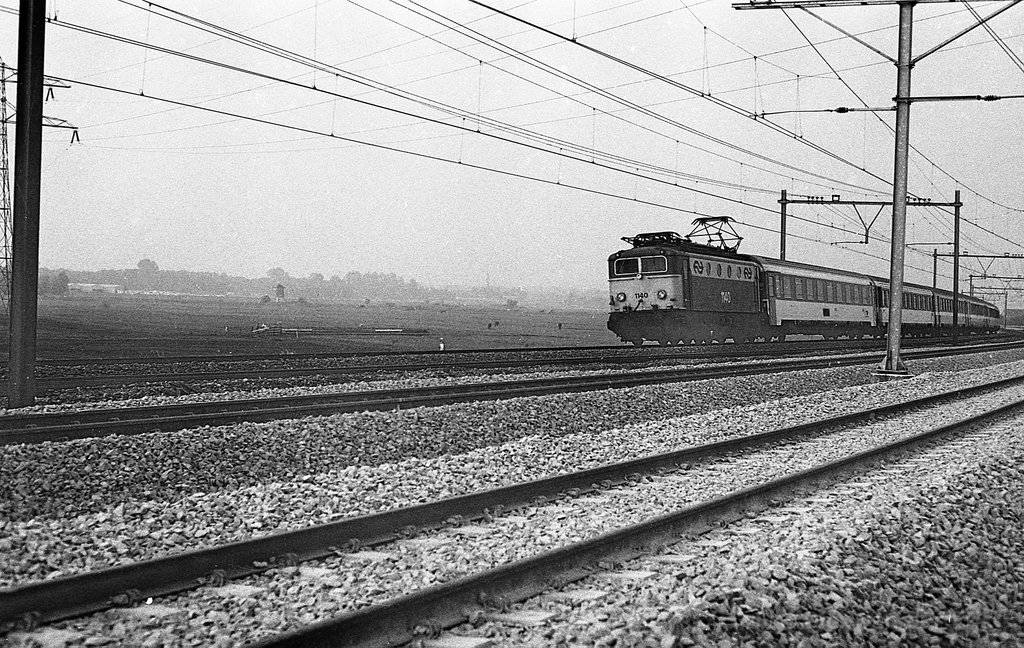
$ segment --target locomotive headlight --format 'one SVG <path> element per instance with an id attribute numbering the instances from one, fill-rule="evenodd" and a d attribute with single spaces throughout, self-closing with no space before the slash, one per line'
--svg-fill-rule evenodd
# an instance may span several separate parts
<path id="1" fill-rule="evenodd" d="M 663 300 L 667 298 L 668 294 L 664 289 L 662 289 L 657 291 L 657 295 L 658 299 Z"/>
<path id="2" fill-rule="evenodd" d="M 616 300 L 620 302 L 625 302 L 626 300 L 626 294 L 623 292 L 619 292 L 616 296 Z"/>

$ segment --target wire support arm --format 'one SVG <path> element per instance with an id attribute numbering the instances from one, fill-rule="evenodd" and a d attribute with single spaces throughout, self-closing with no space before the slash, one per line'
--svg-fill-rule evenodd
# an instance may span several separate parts
<path id="1" fill-rule="evenodd" d="M 982 18 L 976 22 L 944 40 L 922 53 L 913 58 L 911 61 L 912 66 L 928 56 L 936 52 L 955 41 L 1004 12 L 1020 3 L 1023 0 L 1008 0 L 1009 4 L 998 9 L 986 17 Z"/>
<path id="2" fill-rule="evenodd" d="M 905 4 L 907 0 L 748 0 L 744 2 L 734 2 L 731 7 L 738 10 L 765 9 L 802 9 L 806 7 L 824 8 L 833 7 L 853 7 L 891 5 Z M 991 0 L 914 0 L 914 4 L 953 4 L 959 2 L 986 2 Z"/>
<path id="3" fill-rule="evenodd" d="M 800 8 L 806 13 L 823 23 L 834 29 L 842 34 L 872 51 L 891 62 L 895 64 L 897 61 L 893 57 L 850 32 L 835 24 L 814 12 L 805 6 Z"/>

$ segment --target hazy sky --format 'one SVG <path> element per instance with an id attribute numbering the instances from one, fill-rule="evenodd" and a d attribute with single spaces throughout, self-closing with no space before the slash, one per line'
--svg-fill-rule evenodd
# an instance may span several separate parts
<path id="1" fill-rule="evenodd" d="M 690 231 L 691 211 L 737 217 L 745 252 L 778 255 L 778 234 L 753 228 L 778 229 L 778 191 L 888 199 L 892 172 L 892 134 L 873 114 L 789 113 L 768 118 L 850 162 L 843 163 L 785 134 L 666 82 L 462 0 L 337 0 L 281 2 L 167 2 L 180 22 L 146 11 L 138 0 L 59 0 L 48 4 L 58 21 L 48 25 L 46 73 L 73 80 L 44 110 L 79 126 L 81 142 L 70 145 L 68 131 L 45 132 L 41 264 L 54 268 L 129 267 L 145 256 L 170 269 L 199 269 L 255 276 L 277 265 L 294 275 L 341 274 L 354 269 L 394 272 L 430 283 L 491 283 L 602 288 L 605 283 L 605 258 L 623 245 L 618 237 L 653 230 Z M 736 11 L 722 0 L 494 0 L 492 5 L 732 104 L 742 113 L 861 105 L 830 67 L 871 106 L 891 106 L 895 85 L 895 66 L 800 11 L 788 14 L 818 47 L 827 64 L 781 11 Z M 998 207 L 972 192 L 1011 207 L 1024 207 L 1020 173 L 1023 101 L 916 104 L 911 119 L 912 142 L 942 170 L 914 154 L 910 190 L 937 200 L 951 200 L 956 179 L 964 184 L 965 217 L 1014 241 L 1024 241 L 1020 212 Z M 913 94 L 1021 94 L 1024 74 L 981 28 L 915 66 Z M 868 245 L 845 243 L 859 237 L 814 223 L 791 220 L 789 242 L 789 259 L 877 273 L 886 272 L 890 213 L 882 212 Z M 894 53 L 897 7 L 819 10 L 829 19 Z M 922 51 L 972 20 L 962 4 L 918 5 L 914 51 Z M 949 241 L 952 217 L 935 209 L 910 209 L 908 241 Z M 191 16 L 336 68 L 324 71 L 196 29 Z M 857 231 L 857 216 L 850 208 L 793 207 L 796 217 Z M 1016 54 L 1024 56 L 1024 9 L 1014 8 L 991 22 Z M 1021 248 L 965 223 L 963 248 L 971 252 L 1023 252 Z M 73 26 L 93 29 L 265 75 L 261 77 L 75 30 Z M 0 14 L 3 61 L 16 64 L 16 15 Z M 930 284 L 931 248 L 908 255 L 908 279 Z M 159 102 L 158 97 L 294 126 L 299 130 Z M 330 133 L 455 161 L 428 159 L 331 138 Z M 991 272 L 1024 275 L 1024 261 L 998 261 Z M 475 133 L 478 129 L 520 142 L 537 136 L 540 151 Z M 496 41 L 493 48 L 451 28 L 460 24 Z M 606 164 L 663 182 L 597 167 L 602 155 L 614 156 Z M 548 183 L 473 169 L 469 164 L 500 169 Z M 974 3 L 982 15 L 1005 3 Z M 968 260 L 962 275 L 979 272 L 978 261 Z M 511 57 L 510 52 L 529 53 L 536 65 Z M 581 186 L 618 197 L 588 193 L 558 184 Z M 578 162 L 550 153 L 551 149 L 584 158 Z M 569 73 L 587 87 L 550 73 Z M 512 124 L 530 131 L 501 132 Z M 366 84 L 387 84 L 389 93 Z"/>

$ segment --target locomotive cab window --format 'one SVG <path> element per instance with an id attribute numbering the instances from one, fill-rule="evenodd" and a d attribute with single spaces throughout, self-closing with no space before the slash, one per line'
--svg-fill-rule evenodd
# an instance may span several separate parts
<path id="1" fill-rule="evenodd" d="M 615 261 L 614 267 L 616 275 L 634 275 L 639 273 L 639 258 L 627 258 L 625 259 L 619 259 Z"/>
<path id="2" fill-rule="evenodd" d="M 660 256 L 656 256 L 652 257 L 643 257 L 640 259 L 641 267 L 641 273 L 662 273 L 667 272 L 667 261 L 666 257 Z"/>

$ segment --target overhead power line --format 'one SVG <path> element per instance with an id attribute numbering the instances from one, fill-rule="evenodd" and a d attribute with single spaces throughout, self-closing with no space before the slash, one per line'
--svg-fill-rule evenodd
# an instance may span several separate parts
<path id="1" fill-rule="evenodd" d="M 870 192 L 878 192 L 876 190 L 826 176 L 819 173 L 784 162 L 714 136 L 652 110 L 586 81 L 493 38 L 469 28 L 463 24 L 412 0 L 407 0 L 408 4 L 414 5 L 418 10 L 394 0 L 389 1 L 415 14 L 438 23 L 447 25 L 456 32 L 514 57 L 551 75 L 579 86 L 588 91 L 630 108 L 644 115 L 734 150 L 740 151 L 753 157 L 805 174 L 832 182 L 838 186 L 850 187 Z"/>
<path id="2" fill-rule="evenodd" d="M 825 64 L 849 91 L 865 108 L 869 105 L 859 94 L 842 76 L 800 27 L 784 8 L 783 13 L 797 31 Z M 1013 241 L 966 218 L 961 217 L 962 220 L 1005 241 L 1012 243 L 1017 246 L 1024 248 L 1020 242 Z M 945 171 L 924 154 L 916 147 L 910 144 L 910 149 L 919 155 L 941 172 L 962 186 L 966 186 Z M 895 131 L 893 127 L 876 113 L 873 113 L 876 119 L 880 122 L 895 135 Z M 953 214 L 946 209 L 939 209 L 945 213 L 951 215 Z M 984 198 L 981 194 L 971 190 L 974 195 Z M 1016 209 L 1016 211 L 1024 212 L 1024 209 Z"/>
<path id="3" fill-rule="evenodd" d="M 357 139 L 300 126 L 283 123 L 243 114 L 194 104 L 151 94 L 141 95 L 134 91 L 53 74 L 52 78 L 72 84 L 173 105 L 260 124 L 327 138 L 348 143 L 460 166 L 549 185 L 562 187 L 591 194 L 703 217 L 713 216 L 709 213 L 680 207 L 569 183 L 479 164 L 456 160 L 440 156 Z M 809 224 L 851 234 L 855 232 L 824 223 L 800 217 L 790 216 Z M 824 245 L 830 245 L 825 241 L 788 232 L 787 236 Z M 776 229 L 738 220 L 741 224 L 758 230 L 778 233 Z M 878 259 L 883 258 L 863 251 L 844 247 L 847 251 Z M 926 269 L 908 264 L 912 268 L 925 273 Z"/>
<path id="4" fill-rule="evenodd" d="M 996 44 L 1000 47 L 1015 66 L 1024 74 L 1024 61 L 1011 49 L 995 31 L 988 22 L 983 20 L 980 14 L 972 7 L 970 3 L 964 3 L 964 5 L 981 24 L 981 25 L 988 33 Z"/>
<path id="5" fill-rule="evenodd" d="M 505 11 L 493 7 L 478 0 L 469 0 L 470 2 L 511 19 L 533 27 L 538 30 L 636 71 L 706 100 L 743 117 L 751 120 L 817 151 L 841 163 L 864 173 L 877 180 L 892 185 L 885 178 L 826 148 L 770 120 L 758 119 L 748 111 L 732 103 L 682 83 L 671 78 L 582 42 L 565 36 L 554 31 Z M 418 5 L 415 0 L 406 0 Z"/>
<path id="6" fill-rule="evenodd" d="M 77 85 L 150 100 L 260 124 L 286 129 L 354 144 L 460 166 L 577 190 L 683 213 L 705 216 L 713 215 L 708 213 L 590 188 L 464 161 L 455 160 L 437 155 L 404 149 L 384 144 L 357 139 L 297 125 L 284 123 L 244 114 L 200 105 L 151 94 L 141 95 L 136 91 L 75 79 L 65 76 L 54 76 L 54 78 Z"/>
<path id="7" fill-rule="evenodd" d="M 680 172 L 675 170 L 580 145 L 472 113 L 410 93 L 398 96 L 457 117 L 474 120 L 497 130 L 515 134 L 530 141 L 525 142 L 490 132 L 365 100 L 234 65 L 146 43 L 83 26 L 60 21 L 58 24 L 86 33 L 111 39 L 233 71 L 323 94 L 465 132 L 590 164 L 594 166 L 664 184 L 691 192 L 769 212 L 768 208 L 745 201 L 617 167 L 611 164 L 625 165 L 638 170 L 642 168 L 659 175 L 679 178 L 739 190 L 768 191 L 762 188 L 719 181 L 713 178 Z M 371 81 L 356 80 L 366 86 Z M 379 86 L 390 89 L 385 83 Z M 598 162 L 599 157 L 607 162 Z"/>
<path id="8" fill-rule="evenodd" d="M 489 61 L 482 61 L 488 65 L 553 93 L 556 97 L 521 103 L 506 107 L 500 110 L 543 104 L 562 98 L 573 101 L 621 122 L 682 145 L 744 166 L 748 166 L 773 175 L 789 180 L 794 177 L 758 165 L 740 161 L 735 158 L 683 141 L 634 121 L 620 117 L 616 113 L 637 109 L 633 104 L 624 100 L 614 99 L 624 108 L 616 110 L 599 109 L 592 105 L 578 100 L 581 96 L 594 93 L 593 89 L 583 85 L 581 81 L 569 75 L 567 79 L 585 91 L 574 94 L 564 93 L 517 74 L 497 65 L 498 61 L 508 58 L 517 58 L 535 67 L 539 67 L 531 57 L 524 58 L 513 54 L 505 54 Z M 465 53 L 459 48 L 444 42 L 353 0 L 347 0 L 352 4 L 372 14 L 431 40 L 445 47 L 475 60 L 480 61 L 474 57 Z M 805 174 L 810 174 L 823 180 L 830 181 L 828 185 L 801 178 L 803 182 L 816 186 L 834 188 L 838 185 L 856 189 L 868 193 L 874 193 L 872 190 L 847 183 L 837 179 L 829 178 L 813 172 L 802 170 Z M 412 83 L 431 79 L 451 73 L 472 69 L 469 66 L 437 74 L 418 77 Z M 477 32 L 473 32 L 480 36 L 461 34 L 501 52 L 501 48 L 495 47 L 483 39 L 488 38 Z M 438 24 L 445 24 L 439 20 L 399 5 L 403 8 Z M 524 53 L 542 49 L 547 46 L 528 49 Z M 617 86 L 612 86 L 612 89 L 631 84 L 621 84 Z M 646 105 L 641 107 L 648 110 L 653 106 Z M 478 19 L 469 21 L 466 24 L 476 23 Z M 604 30 L 599 30 L 585 35 L 590 35 Z M 607 92 L 609 88 L 600 88 Z M 782 164 L 777 161 L 772 161 L 777 164 Z"/>
<path id="9" fill-rule="evenodd" d="M 397 88 L 355 74 L 305 56 L 242 34 L 216 24 L 164 6 L 157 3 L 147 2 L 145 7 L 123 0 L 117 0 L 122 3 L 146 11 L 154 11 L 154 8 L 165 13 L 159 15 L 170 20 L 187 24 L 197 29 L 211 33 L 216 33 L 227 39 L 237 42 L 309 67 L 341 75 L 348 80 L 409 99 L 407 95 L 415 96 L 417 101 L 433 101 Z M 871 189 L 826 176 L 811 170 L 796 166 L 742 147 L 672 119 L 666 117 L 608 92 L 573 76 L 569 75 L 529 57 L 534 65 L 563 79 L 569 79 L 574 83 L 642 113 L 725 147 L 806 175 L 829 181 L 835 186 L 842 186 L 872 192 Z M 499 42 L 499 51 L 511 50 L 520 59 L 523 55 Z M 491 45 L 482 39 L 489 38 L 470 29 L 477 36 L 472 38 Z M 398 5 L 407 10 L 422 16 L 423 14 L 402 5 Z M 632 125 L 648 130 L 648 128 L 630 121 Z M 602 112 L 616 119 L 622 119 L 603 110 Z M 471 113 L 462 115 L 475 120 L 476 116 L 470 117 Z M 437 20 L 427 17 L 439 24 L 445 24 Z M 706 149 L 700 149 L 706 152 L 716 154 Z M 673 139 L 666 135 L 662 136 Z"/>

